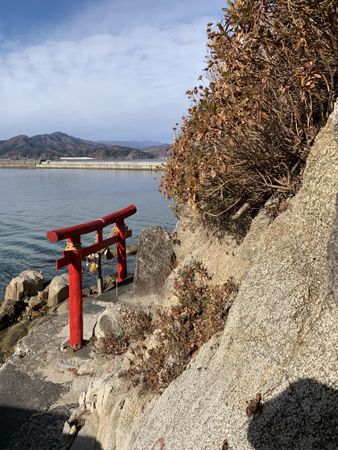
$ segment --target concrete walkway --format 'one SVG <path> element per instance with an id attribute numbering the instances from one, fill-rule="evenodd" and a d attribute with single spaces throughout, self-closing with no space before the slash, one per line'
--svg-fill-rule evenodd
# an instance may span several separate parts
<path id="1" fill-rule="evenodd" d="M 17 450 L 58 450 L 70 448 L 77 430 L 68 430 L 63 434 L 64 424 L 72 412 L 77 406 L 79 396 L 89 384 L 93 375 L 97 375 L 100 370 L 100 364 L 95 367 L 96 373 L 88 372 L 88 365 L 93 358 L 93 351 L 89 341 L 92 336 L 95 325 L 99 316 L 109 304 L 130 295 L 131 285 L 119 287 L 117 299 L 115 289 L 98 297 L 90 297 L 84 300 L 84 337 L 87 341 L 86 345 L 79 351 L 75 353 L 69 349 L 64 349 L 68 336 L 68 317 L 66 305 L 59 308 L 59 315 L 43 317 L 37 320 L 37 325 L 17 344 L 14 355 L 0 368 L 0 449 Z M 80 448 L 87 449 L 101 449 L 98 443 L 84 437 Z"/>

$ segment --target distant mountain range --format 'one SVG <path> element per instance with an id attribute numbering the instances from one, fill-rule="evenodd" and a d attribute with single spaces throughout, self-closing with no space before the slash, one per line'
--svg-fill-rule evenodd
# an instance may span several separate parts
<path id="1" fill-rule="evenodd" d="M 100 140 L 99 143 L 107 144 L 121 146 L 125 146 L 141 150 L 144 152 L 154 155 L 157 158 L 162 158 L 168 156 L 169 152 L 171 146 L 169 144 L 163 143 L 156 141 L 129 141 L 107 140 Z"/>
<path id="2" fill-rule="evenodd" d="M 118 145 L 114 143 L 115 141 L 96 142 L 73 137 L 61 132 L 57 132 L 50 134 L 37 135 L 31 137 L 24 135 L 16 136 L 7 140 L 0 140 L 0 158 L 7 159 L 57 159 L 61 157 L 89 157 L 102 160 L 110 159 L 115 160 L 148 159 L 156 159 L 165 156 L 170 146 L 166 145 L 153 146 L 149 147 L 137 148 L 126 145 Z"/>
<path id="3" fill-rule="evenodd" d="M 101 140 L 97 142 L 106 144 L 110 144 L 120 146 L 125 146 L 138 149 L 143 150 L 147 149 L 151 147 L 160 147 L 168 144 L 162 143 L 164 142 L 145 140 L 147 141 L 140 141 L 132 140 L 128 141 L 114 140 Z"/>

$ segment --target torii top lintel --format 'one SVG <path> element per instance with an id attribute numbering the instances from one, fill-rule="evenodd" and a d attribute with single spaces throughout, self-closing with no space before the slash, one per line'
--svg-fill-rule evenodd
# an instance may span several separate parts
<path id="1" fill-rule="evenodd" d="M 93 221 L 80 224 L 70 227 L 49 231 L 47 235 L 48 240 L 53 243 L 66 239 L 71 239 L 78 236 L 92 232 L 100 230 L 105 227 L 114 223 L 117 223 L 132 215 L 136 213 L 137 209 L 135 205 L 131 204 L 125 208 L 108 215 L 102 217 Z"/>

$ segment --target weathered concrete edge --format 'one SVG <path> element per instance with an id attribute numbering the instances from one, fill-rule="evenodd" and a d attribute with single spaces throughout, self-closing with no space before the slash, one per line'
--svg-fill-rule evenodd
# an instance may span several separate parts
<path id="1" fill-rule="evenodd" d="M 11 160 L 7 159 L 1 160 L 0 158 L 0 168 L 26 168 L 30 169 L 36 167 L 37 161 L 35 160 Z"/>

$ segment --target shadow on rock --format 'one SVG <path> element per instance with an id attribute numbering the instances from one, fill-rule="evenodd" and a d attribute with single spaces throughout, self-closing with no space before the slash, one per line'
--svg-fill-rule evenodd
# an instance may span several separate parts
<path id="1" fill-rule="evenodd" d="M 338 391 L 310 379 L 303 379 L 290 385 L 288 389 L 272 400 L 265 403 L 261 415 L 252 419 L 248 429 L 248 440 L 256 450 L 311 450 L 315 449 L 322 450 L 336 450 L 338 446 Z"/>
<path id="2" fill-rule="evenodd" d="M 75 441 L 73 436 L 66 435 L 62 433 L 64 422 L 68 419 L 68 414 L 61 407 L 52 411 L 36 411 L 28 409 L 0 406 L 0 450 L 66 450 L 75 447 L 82 450 L 102 450 L 101 446 L 95 439 L 88 437 L 77 437 Z"/>

